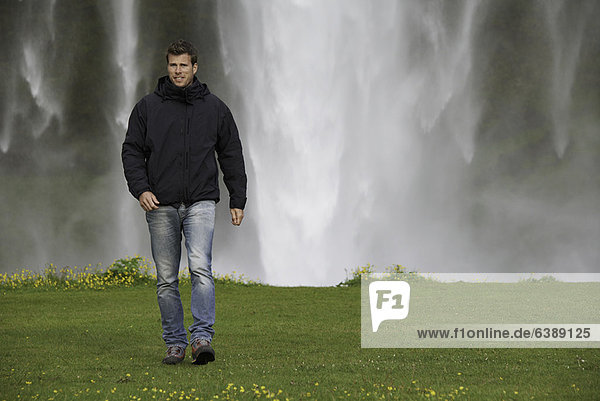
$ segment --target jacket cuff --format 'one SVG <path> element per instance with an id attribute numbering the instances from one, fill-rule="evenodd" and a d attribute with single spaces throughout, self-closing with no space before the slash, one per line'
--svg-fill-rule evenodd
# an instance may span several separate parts
<path id="1" fill-rule="evenodd" d="M 143 189 L 142 189 L 132 194 L 135 198 L 135 199 L 139 200 L 140 195 L 145 192 L 150 191 L 152 190 L 148 187 Z"/>
<path id="2" fill-rule="evenodd" d="M 246 198 L 240 199 L 234 199 L 230 198 L 230 200 L 229 205 L 230 209 L 239 209 L 243 210 L 245 207 L 246 202 Z"/>

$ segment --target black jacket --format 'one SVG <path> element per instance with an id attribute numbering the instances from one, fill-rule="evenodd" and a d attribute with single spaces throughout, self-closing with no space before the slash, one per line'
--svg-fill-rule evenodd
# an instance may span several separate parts
<path id="1" fill-rule="evenodd" d="M 122 147 L 122 158 L 125 176 L 131 194 L 137 199 L 144 191 L 152 191 L 162 205 L 190 204 L 202 200 L 219 200 L 218 170 L 215 155 L 215 151 L 230 195 L 230 208 L 244 208 L 246 201 L 246 176 L 241 143 L 233 117 L 227 106 L 194 77 L 193 83 L 185 88 L 176 87 L 167 76 L 160 78 L 154 92 L 141 99 L 135 106 L 131 114 L 125 140 Z"/>

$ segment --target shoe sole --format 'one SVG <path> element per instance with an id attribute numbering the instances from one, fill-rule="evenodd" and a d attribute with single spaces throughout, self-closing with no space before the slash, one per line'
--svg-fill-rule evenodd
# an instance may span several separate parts
<path id="1" fill-rule="evenodd" d="M 198 365 L 204 365 L 215 360 L 215 357 L 213 353 L 206 351 L 205 352 L 201 352 L 192 362 L 193 364 Z"/>
<path id="2" fill-rule="evenodd" d="M 171 365 L 175 365 L 180 363 L 185 359 L 183 358 L 176 360 L 163 360 L 162 363 L 164 364 Z"/>

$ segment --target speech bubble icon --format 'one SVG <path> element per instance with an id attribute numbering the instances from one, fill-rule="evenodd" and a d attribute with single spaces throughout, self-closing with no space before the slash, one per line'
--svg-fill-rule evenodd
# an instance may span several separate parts
<path id="1" fill-rule="evenodd" d="M 409 310 L 410 290 L 410 286 L 407 282 L 401 281 L 374 281 L 369 284 L 369 295 L 372 326 L 373 332 L 377 332 L 380 325 L 384 320 L 401 320 L 406 318 Z"/>

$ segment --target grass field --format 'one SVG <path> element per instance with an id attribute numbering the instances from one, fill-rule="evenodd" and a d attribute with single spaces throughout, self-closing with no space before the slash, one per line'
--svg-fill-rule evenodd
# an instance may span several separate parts
<path id="1" fill-rule="evenodd" d="M 164 347 L 161 337 L 160 319 L 153 284 L 139 286 L 98 290 L 49 290 L 30 288 L 0 291 L 0 400 L 141 400 L 276 399 L 280 400 L 381 399 L 417 400 L 426 399 L 507 400 L 600 400 L 600 349 L 360 349 L 360 287 L 294 288 L 217 284 L 217 319 L 214 343 L 217 360 L 205 366 L 192 365 L 189 358 L 177 366 L 161 365 Z M 183 301 L 189 311 L 189 283 L 181 286 Z"/>

